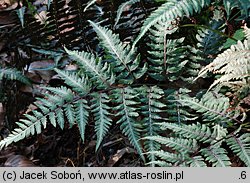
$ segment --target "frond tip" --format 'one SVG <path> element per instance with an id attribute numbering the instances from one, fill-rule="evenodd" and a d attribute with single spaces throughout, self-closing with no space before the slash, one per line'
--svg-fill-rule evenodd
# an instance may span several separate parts
<path id="1" fill-rule="evenodd" d="M 164 19 L 169 21 L 168 22 L 169 26 L 171 26 L 171 22 L 175 20 L 175 19 L 179 17 L 182 18 L 185 16 L 189 17 L 195 13 L 200 12 L 202 8 L 210 4 L 210 0 L 168 0 L 168 1 L 154 11 L 145 21 L 142 27 L 139 35 L 136 39 L 133 44 L 133 48 L 134 48 L 136 44 L 145 34 L 149 29 L 159 21 Z"/>

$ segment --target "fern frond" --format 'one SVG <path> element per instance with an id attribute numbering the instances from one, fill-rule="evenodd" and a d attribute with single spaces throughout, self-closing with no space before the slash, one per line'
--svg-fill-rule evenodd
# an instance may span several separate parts
<path id="1" fill-rule="evenodd" d="M 164 95 L 164 91 L 156 86 L 148 87 L 144 86 L 144 87 L 139 88 L 140 96 L 140 100 L 142 104 L 141 111 L 141 112 L 144 117 L 142 121 L 143 126 L 144 136 L 154 136 L 159 135 L 160 130 L 156 123 L 165 120 L 161 117 L 160 113 L 164 112 L 164 107 L 166 107 L 167 106 L 160 101 Z M 145 139 L 144 144 L 147 152 L 159 150 L 160 146 L 161 145 L 153 140 L 151 140 Z M 148 154 L 148 158 L 151 162 L 156 160 L 154 154 Z M 154 163 L 150 165 L 154 166 Z"/>
<path id="2" fill-rule="evenodd" d="M 190 139 L 176 138 L 170 137 L 170 138 L 159 136 L 149 136 L 144 138 L 145 139 L 152 140 L 171 148 L 179 152 L 184 153 L 191 153 L 197 151 L 198 147 L 197 142 L 195 139 Z"/>
<path id="3" fill-rule="evenodd" d="M 190 167 L 207 167 L 207 166 L 203 157 L 201 156 L 194 156 L 196 157 L 191 157 L 191 160 L 186 162 L 188 164 L 189 164 Z"/>
<path id="4" fill-rule="evenodd" d="M 222 53 L 218 55 L 214 61 L 201 70 L 198 77 L 202 77 L 204 75 L 209 72 L 212 72 L 218 74 L 222 74 L 222 76 L 213 83 L 210 87 L 210 89 L 215 86 L 219 84 L 225 85 L 237 83 L 239 81 L 243 81 L 244 83 L 245 79 L 246 79 L 250 77 L 250 51 L 249 53 L 250 47 L 250 39 L 247 39 L 242 42 L 240 40 L 236 45 L 232 45 L 231 48 L 228 49 Z"/>
<path id="5" fill-rule="evenodd" d="M 182 18 L 185 16 L 189 17 L 195 13 L 200 12 L 202 8 L 210 4 L 210 0 L 168 0 L 168 1 L 158 8 L 153 12 L 151 14 L 145 21 L 141 29 L 140 33 L 136 39 L 133 44 L 133 48 L 134 48 L 136 44 L 145 34 L 148 30 L 160 20 L 168 20 L 168 25 L 171 26 L 171 21 L 173 21 L 177 18 Z"/>
<path id="6" fill-rule="evenodd" d="M 213 55 L 218 54 L 221 49 L 223 45 L 222 46 L 222 42 L 226 39 L 216 32 L 212 31 L 213 30 L 219 30 L 222 28 L 220 28 L 224 22 L 222 20 L 212 19 L 210 23 L 209 22 L 209 27 L 211 30 L 203 28 L 199 29 L 197 34 L 196 37 L 196 38 L 198 41 L 197 47 L 202 51 L 202 53 L 207 59 L 208 55 Z M 224 30 L 220 31 L 222 32 Z"/>
<path id="7" fill-rule="evenodd" d="M 103 139 L 107 133 L 111 124 L 112 124 L 112 119 L 110 118 L 110 114 L 111 115 L 109 111 L 110 111 L 111 107 L 108 106 L 108 103 L 111 101 L 106 93 L 94 93 L 90 95 L 92 96 L 92 97 L 91 104 L 92 102 L 91 109 L 92 113 L 94 114 L 95 126 L 95 130 L 97 135 L 96 150 L 97 151 Z"/>
<path id="8" fill-rule="evenodd" d="M 178 75 L 180 75 L 180 72 L 184 67 L 187 62 L 188 61 L 184 59 L 185 57 L 185 52 L 186 52 L 185 48 L 182 44 L 184 40 L 184 38 L 176 39 L 167 39 L 167 34 L 171 34 L 177 30 L 177 28 L 169 29 L 168 25 L 166 21 L 159 21 L 158 23 L 154 25 L 154 28 L 150 29 L 151 35 L 149 37 L 151 41 L 148 44 L 151 49 L 148 51 L 150 55 L 149 60 L 150 62 L 148 72 L 151 77 L 157 80 L 164 80 L 168 79 L 171 81 L 178 79 Z"/>
<path id="9" fill-rule="evenodd" d="M 83 96 L 89 93 L 91 87 L 87 77 L 84 77 L 83 73 L 80 77 L 78 74 L 67 71 L 60 70 L 58 69 L 54 69 L 57 73 L 64 81 L 68 86 L 72 87 L 72 89 L 80 95 Z"/>
<path id="10" fill-rule="evenodd" d="M 185 106 L 178 102 L 178 101 L 180 98 L 181 90 L 177 91 L 173 89 L 167 89 L 169 90 L 165 90 L 166 102 L 167 109 L 166 110 L 167 117 L 167 121 L 174 123 L 178 123 L 179 125 L 185 123 L 187 123 L 194 120 L 198 118 L 198 117 L 191 113 L 188 107 Z M 183 94 L 185 93 L 185 95 L 187 91 L 186 90 Z"/>
<path id="11" fill-rule="evenodd" d="M 199 99 L 190 97 L 185 95 L 181 95 L 179 102 L 183 105 L 189 106 L 189 107 L 202 114 L 203 118 L 204 121 L 208 121 L 212 122 L 213 121 L 217 123 L 218 124 L 226 124 L 233 121 L 233 120 L 237 120 L 232 112 L 226 111 L 229 107 L 229 99 L 220 94 L 218 94 L 214 92 L 209 92 L 205 94 L 204 94 L 200 100 Z"/>
<path id="12" fill-rule="evenodd" d="M 68 103 L 64 106 L 64 110 L 65 116 L 66 116 L 70 126 L 71 128 L 75 123 L 75 112 L 74 105 L 72 103 Z M 51 123 L 51 120 L 50 121 Z"/>
<path id="13" fill-rule="evenodd" d="M 65 123 L 64 119 L 64 115 L 63 110 L 62 108 L 58 108 L 55 112 L 56 120 L 59 125 L 59 126 L 62 130 L 64 127 L 64 123 Z"/>
<path id="14" fill-rule="evenodd" d="M 186 61 L 187 59 L 188 61 L 185 65 L 185 69 L 183 69 L 183 74 L 179 77 L 184 81 L 191 83 L 193 83 L 198 74 L 202 67 L 202 64 L 211 62 L 211 55 L 214 55 L 219 53 L 219 52 L 222 48 L 222 43 L 225 39 L 225 36 L 220 32 L 224 32 L 223 25 L 224 21 L 222 20 L 223 18 L 223 13 L 219 10 L 216 9 L 213 11 L 214 15 L 210 22 L 209 22 L 207 26 L 203 27 L 204 26 L 198 27 L 198 32 L 197 30 L 196 38 L 198 42 L 196 46 L 187 45 L 186 47 L 187 51 Z"/>
<path id="15" fill-rule="evenodd" d="M 220 140 L 223 137 L 225 137 L 225 134 L 220 134 L 212 132 L 211 128 L 204 124 L 199 124 L 201 123 L 187 125 L 183 124 L 167 123 L 156 123 L 163 129 L 168 129 L 173 131 L 177 134 L 179 134 L 184 137 L 198 140 L 199 141 L 205 143 L 209 143 Z"/>
<path id="16" fill-rule="evenodd" d="M 117 75 L 117 79 L 118 79 L 120 83 L 126 84 L 130 84 L 134 82 L 134 80 L 139 79 L 145 73 L 147 68 L 145 63 L 142 68 L 139 67 L 140 61 L 140 57 L 130 50 L 130 46 L 125 44 L 121 42 L 118 35 L 112 33 L 112 31 L 106 28 L 100 26 L 89 20 L 90 23 L 96 32 L 99 38 L 102 45 L 107 51 L 109 55 L 109 60 L 111 56 L 112 57 L 111 64 L 114 65 L 114 71 Z"/>
<path id="17" fill-rule="evenodd" d="M 201 48 L 197 48 L 193 46 L 187 45 L 187 53 L 188 53 L 187 57 L 188 61 L 185 65 L 185 69 L 183 69 L 183 72 L 181 76 L 179 77 L 184 81 L 189 83 L 193 83 L 199 72 L 202 67 L 201 63 L 202 64 L 206 60 L 202 49 Z"/>
<path id="18" fill-rule="evenodd" d="M 240 159 L 244 162 L 247 167 L 250 167 L 250 133 L 246 133 L 238 137 L 234 135 L 230 135 L 232 136 L 226 140 L 226 141 L 228 145 L 234 153 L 238 155 Z"/>
<path id="19" fill-rule="evenodd" d="M 112 95 L 113 93 L 114 102 L 118 105 L 113 109 L 117 111 L 116 117 L 117 116 L 121 117 L 120 118 L 117 122 L 117 124 L 120 124 L 120 128 L 122 131 L 128 138 L 130 142 L 135 148 L 140 156 L 145 162 L 145 159 L 143 155 L 142 148 L 140 142 L 140 138 L 141 124 L 134 119 L 139 116 L 138 111 L 137 113 L 138 109 L 134 106 L 139 102 L 136 102 L 135 100 L 138 94 L 134 89 L 127 87 L 128 88 L 114 89 Z"/>
<path id="20" fill-rule="evenodd" d="M 229 158 L 225 149 L 220 147 L 217 147 L 217 145 L 215 146 L 211 146 L 207 148 L 204 148 L 201 150 L 201 154 L 205 156 L 207 161 L 211 162 L 213 167 L 227 167 L 231 165 L 230 159 Z"/>
<path id="21" fill-rule="evenodd" d="M 103 65 L 102 66 L 101 61 L 96 59 L 94 55 L 83 51 L 82 52 L 76 51 L 71 51 L 65 48 L 65 50 L 73 60 L 75 60 L 81 68 L 85 70 L 87 75 L 89 75 L 90 79 L 97 85 L 97 88 L 109 88 L 115 81 L 115 77 L 112 72 L 108 63 L 106 63 Z M 69 79 L 71 78 L 67 78 L 67 80 Z"/>
<path id="22" fill-rule="evenodd" d="M 45 129 L 46 128 L 47 121 L 49 117 L 51 123 L 55 126 L 56 126 L 57 122 L 62 129 L 64 126 L 64 120 L 63 113 L 62 109 L 65 103 L 68 103 L 73 102 L 74 96 L 72 91 L 65 87 L 62 87 L 58 88 L 46 88 L 55 94 L 46 94 L 47 99 L 38 99 L 39 103 L 39 105 L 37 105 L 38 109 L 32 111 L 32 114 L 25 114 L 26 119 L 22 119 L 18 122 L 16 123 L 18 127 L 19 128 L 14 129 L 10 135 L 1 141 L 0 142 L 0 148 L 7 146 L 11 143 L 19 141 L 31 135 L 37 134 L 41 133 L 42 129 L 42 125 Z M 40 108 L 42 112 L 39 111 Z"/>
<path id="23" fill-rule="evenodd" d="M 83 142 L 84 142 L 85 136 L 85 131 L 86 125 L 88 122 L 89 112 L 90 106 L 89 108 L 87 101 L 85 99 L 82 99 L 78 100 L 74 103 L 75 109 L 76 122 L 78 125 L 81 137 Z"/>
<path id="24" fill-rule="evenodd" d="M 27 85 L 31 85 L 31 84 L 30 80 L 26 77 L 25 76 L 23 73 L 14 68 L 0 68 L 0 81 L 4 78 L 8 80 L 16 80 L 21 82 Z"/>
<path id="25" fill-rule="evenodd" d="M 157 157 L 158 157 L 162 160 L 163 160 L 168 163 L 171 163 L 172 165 L 177 164 L 181 163 L 179 162 L 184 162 L 182 161 L 186 158 L 185 157 L 179 154 L 176 154 L 161 150 L 159 151 L 155 151 L 149 152 L 147 153 L 152 153 Z"/>

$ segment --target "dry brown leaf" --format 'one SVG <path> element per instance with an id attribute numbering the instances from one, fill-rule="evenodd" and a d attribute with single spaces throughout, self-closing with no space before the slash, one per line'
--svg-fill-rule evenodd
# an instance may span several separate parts
<path id="1" fill-rule="evenodd" d="M 17 0 L 0 0 L 0 12 L 3 11 L 7 11 L 15 9 L 18 5 Z"/>
<path id="2" fill-rule="evenodd" d="M 33 164 L 33 162 L 24 156 L 20 155 L 13 155 L 9 157 L 6 161 L 4 165 L 6 167 L 35 167 L 37 166 Z"/>
<path id="3" fill-rule="evenodd" d="M 120 150 L 116 151 L 118 152 L 110 158 L 107 165 L 108 167 L 112 167 L 127 153 L 135 153 L 135 150 L 131 148 L 127 147 L 125 148 L 124 148 Z"/>
<path id="4" fill-rule="evenodd" d="M 37 83 L 44 83 L 42 82 L 48 83 L 52 77 L 56 73 L 53 70 L 54 65 L 54 61 L 52 60 L 49 60 L 45 61 L 40 61 L 32 62 L 29 67 L 29 73 L 32 78 L 30 79 L 34 79 L 36 75 L 39 76 L 42 81 L 41 80 Z M 32 74 L 36 74 L 34 75 Z"/>

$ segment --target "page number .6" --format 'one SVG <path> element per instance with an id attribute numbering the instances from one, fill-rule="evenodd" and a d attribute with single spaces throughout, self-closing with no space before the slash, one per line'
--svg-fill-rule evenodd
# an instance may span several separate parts
<path id="1" fill-rule="evenodd" d="M 247 174 L 246 171 L 241 171 L 241 174 L 239 179 L 246 179 L 247 178 Z"/>

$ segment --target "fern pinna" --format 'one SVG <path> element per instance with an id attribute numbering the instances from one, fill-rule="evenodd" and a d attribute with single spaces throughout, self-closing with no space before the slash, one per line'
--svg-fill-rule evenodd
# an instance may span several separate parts
<path id="1" fill-rule="evenodd" d="M 42 128 L 46 128 L 48 122 L 63 129 L 67 121 L 72 126 L 77 124 L 83 143 L 85 139 L 85 130 L 90 120 L 94 120 L 96 136 L 96 151 L 101 148 L 103 139 L 107 136 L 109 130 L 112 125 L 118 125 L 122 133 L 136 150 L 142 160 L 152 166 L 189 166 L 198 167 L 211 166 L 222 167 L 231 166 L 231 154 L 235 155 L 246 166 L 250 166 L 250 135 L 244 126 L 244 119 L 241 110 L 229 110 L 231 106 L 230 100 L 216 84 L 235 84 L 236 80 L 249 85 L 249 29 L 245 28 L 246 40 L 238 43 L 221 54 L 217 55 L 222 48 L 221 44 L 227 36 L 222 32 L 212 30 L 221 26 L 221 14 L 217 10 L 213 11 L 213 17 L 208 26 L 213 27 L 207 30 L 205 26 L 200 26 L 196 32 L 196 40 L 188 45 L 188 36 L 180 34 L 181 24 L 183 19 L 196 15 L 203 9 L 211 5 L 212 1 L 208 0 L 170 0 L 163 3 L 146 18 L 138 36 L 132 44 L 122 42 L 118 34 L 114 34 L 113 31 L 89 20 L 87 21 L 97 35 L 103 53 L 89 51 L 70 50 L 67 46 L 63 49 L 67 55 L 78 68 L 74 70 L 67 71 L 62 68 L 53 69 L 64 82 L 66 86 L 58 87 L 45 87 L 46 91 L 43 98 L 38 98 L 35 104 L 37 109 L 25 115 L 25 118 L 16 123 L 17 127 L 9 136 L 0 142 L 0 148 L 4 147 L 32 135 L 41 133 Z M 173 82 L 184 81 L 192 81 L 197 76 L 200 69 L 204 64 L 209 64 L 201 70 L 199 77 L 209 76 L 207 72 L 212 72 L 217 75 L 218 80 L 208 90 L 200 89 L 197 93 L 184 87 L 188 84 L 181 88 Z M 132 0 L 120 5 L 115 25 L 122 19 L 122 10 L 129 4 L 135 4 L 140 1 Z M 146 46 L 146 52 L 140 53 L 139 41 L 143 42 L 143 38 L 150 41 Z M 87 9 L 97 1 L 90 1 L 83 11 Z M 238 67 L 242 64 L 246 65 L 245 69 Z M 216 57 L 212 62 L 211 55 Z"/>

